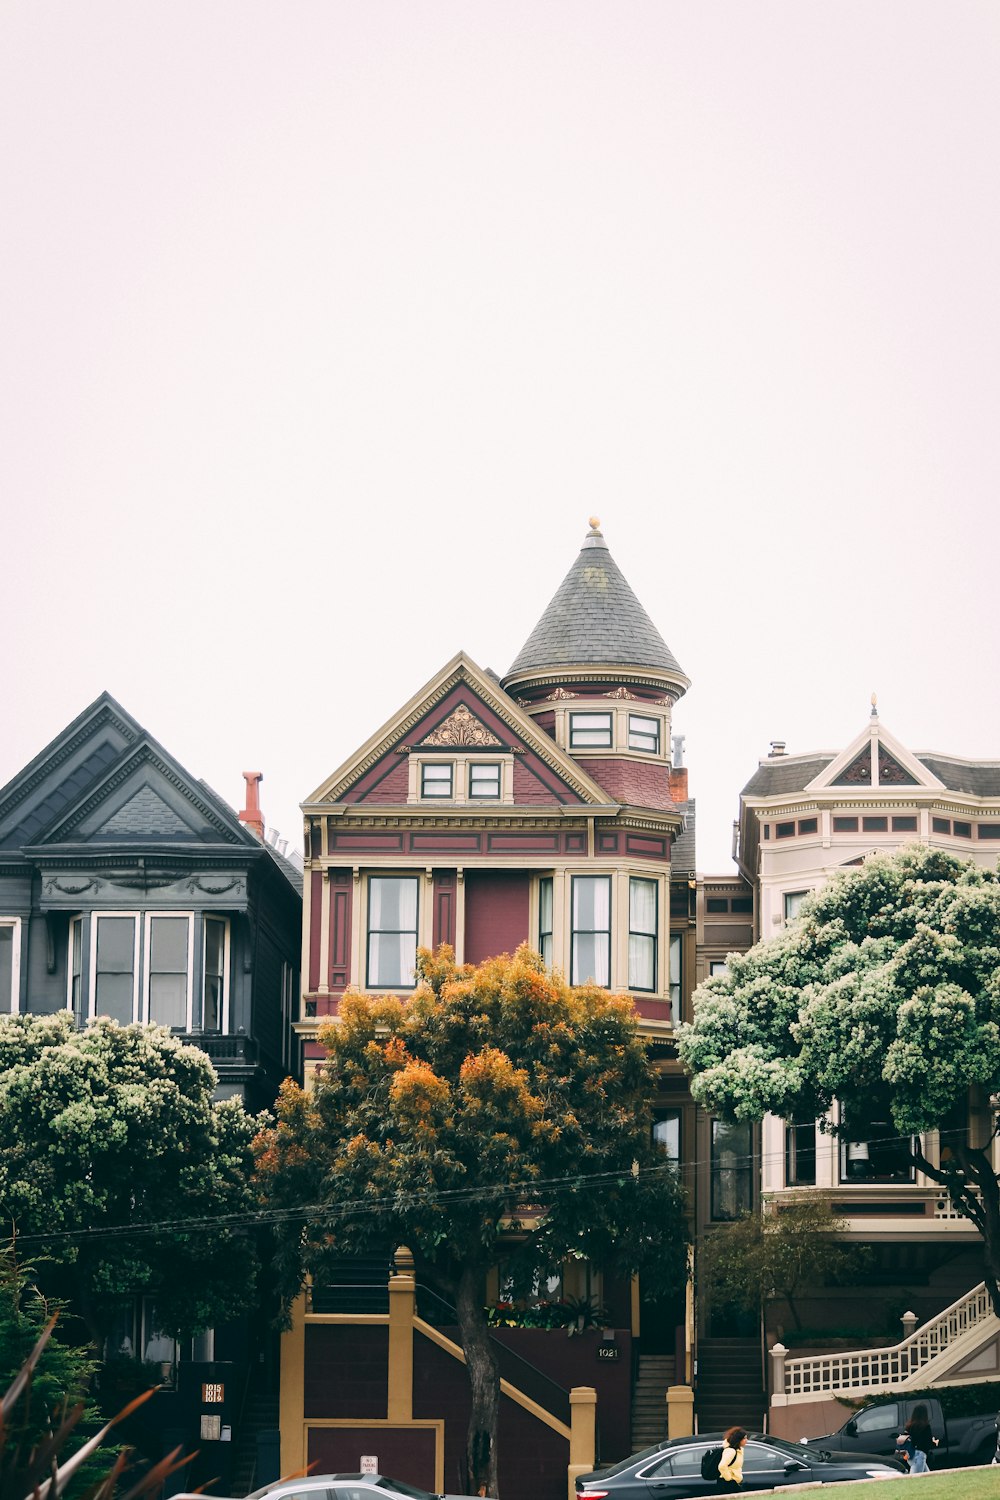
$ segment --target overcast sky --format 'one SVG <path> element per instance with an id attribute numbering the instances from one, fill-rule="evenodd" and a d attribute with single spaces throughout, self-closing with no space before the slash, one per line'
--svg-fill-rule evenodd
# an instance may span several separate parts
<path id="1" fill-rule="evenodd" d="M 0 481 L 3 498 L 1 783 L 106 687 L 191 770 L 240 807 L 243 769 L 262 769 L 266 819 L 300 843 L 298 803 L 459 648 L 504 672 L 574 558 L 595 512 L 618 563 L 694 684 L 675 712 L 698 805 L 699 868 L 726 870 L 739 790 L 774 737 L 796 750 L 842 747 L 864 726 L 873 689 L 885 724 L 912 748 L 1000 758 L 997 598 L 1000 441 L 1000 9 L 995 0 L 773 0 L 278 3 L 9 1 L 0 8 Z"/>

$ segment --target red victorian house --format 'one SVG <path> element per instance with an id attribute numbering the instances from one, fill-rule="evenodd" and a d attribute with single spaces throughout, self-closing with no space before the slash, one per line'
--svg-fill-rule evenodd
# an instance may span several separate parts
<path id="1" fill-rule="evenodd" d="M 695 893 L 692 804 L 687 798 L 687 771 L 672 766 L 671 714 L 689 681 L 616 565 L 594 520 L 579 555 L 502 681 L 459 653 L 303 803 L 306 853 L 301 1033 L 308 1063 L 323 1055 L 312 1036 L 346 991 L 412 991 L 417 947 L 451 943 L 459 962 L 477 962 L 528 941 L 575 984 L 589 980 L 630 994 L 662 1068 L 654 1128 L 667 1155 L 680 1162 L 682 1116 L 692 1109 L 669 1044 L 695 976 Z M 344 1266 L 343 1287 L 315 1288 L 300 1306 L 282 1352 L 282 1464 L 285 1471 L 315 1460 L 320 1469 L 356 1469 L 362 1452 L 435 1491 L 456 1483 L 448 1452 L 464 1443 L 463 1377 L 452 1345 L 417 1317 L 406 1357 L 396 1361 L 385 1265 L 371 1268 L 370 1296 L 357 1261 Z M 530 1396 L 513 1368 L 504 1395 L 505 1467 L 530 1452 L 536 1468 L 522 1476 L 507 1471 L 508 1493 L 540 1493 L 538 1461 L 560 1474 L 553 1493 L 565 1495 L 571 1385 L 597 1388 L 602 1457 L 623 1456 L 635 1438 L 631 1356 L 641 1317 L 643 1355 L 661 1356 L 653 1376 L 655 1436 L 663 1433 L 665 1385 L 685 1378 L 685 1305 L 647 1312 L 635 1287 L 602 1285 L 596 1271 L 576 1264 L 550 1293 L 589 1296 L 606 1306 L 623 1358 L 600 1365 L 592 1352 L 584 1371 L 557 1366 L 583 1359 L 575 1345 L 526 1328 L 517 1349 L 543 1371 Z M 672 854 L 683 850 L 683 877 L 671 892 Z M 422 1423 L 436 1432 L 420 1450 L 412 1430 Z"/>

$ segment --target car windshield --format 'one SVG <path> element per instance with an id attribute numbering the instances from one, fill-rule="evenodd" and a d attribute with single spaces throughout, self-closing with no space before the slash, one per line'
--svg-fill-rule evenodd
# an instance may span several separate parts
<path id="1" fill-rule="evenodd" d="M 401 1494 L 408 1497 L 412 1500 L 435 1500 L 427 1491 L 400 1481 L 383 1476 L 372 1477 L 370 1481 L 374 1486 Z"/>

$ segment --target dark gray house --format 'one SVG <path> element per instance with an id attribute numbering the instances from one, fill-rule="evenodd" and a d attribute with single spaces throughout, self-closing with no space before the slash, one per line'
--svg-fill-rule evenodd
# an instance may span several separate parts
<path id="1" fill-rule="evenodd" d="M 270 1104 L 284 1075 L 300 1076 L 299 1046 L 291 1025 L 297 1013 L 302 873 L 265 840 L 256 807 L 239 816 L 203 782 L 193 777 L 109 695 L 104 693 L 0 791 L 0 1011 L 45 1013 L 70 1008 L 81 1024 L 96 1015 L 169 1026 L 208 1053 L 218 1073 L 220 1096 L 241 1095 L 252 1111 Z M 256 803 L 256 783 L 251 781 L 249 802 Z"/>

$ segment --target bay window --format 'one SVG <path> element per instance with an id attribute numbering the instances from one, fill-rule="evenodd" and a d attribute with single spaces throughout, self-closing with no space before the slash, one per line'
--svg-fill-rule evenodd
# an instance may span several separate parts
<path id="1" fill-rule="evenodd" d="M 19 1010 L 20 951 L 20 918 L 0 918 L 0 1014 L 15 1013 Z"/>
<path id="2" fill-rule="evenodd" d="M 92 938 L 91 1015 L 103 1015 L 127 1025 L 136 1019 L 139 933 L 137 915 L 95 914 Z"/>
<path id="3" fill-rule="evenodd" d="M 367 958 L 367 985 L 372 988 L 411 989 L 415 983 L 417 933 L 418 879 L 410 876 L 396 877 L 373 877 L 369 879 Z"/>
<path id="4" fill-rule="evenodd" d="M 609 876 L 575 876 L 572 883 L 572 922 L 571 983 L 577 985 L 591 980 L 602 987 L 610 984 L 611 924 L 611 881 Z"/>
<path id="5" fill-rule="evenodd" d="M 191 937 L 191 915 L 147 915 L 146 919 L 146 1020 L 176 1030 L 186 1029 L 189 1024 Z"/>
<path id="6" fill-rule="evenodd" d="M 629 882 L 628 989 L 651 992 L 656 990 L 657 976 L 656 952 L 657 944 L 657 881 L 632 877 Z"/>
<path id="7" fill-rule="evenodd" d="M 196 925 L 194 912 L 134 912 L 101 912 L 73 917 L 69 923 L 66 1004 L 77 1018 L 105 1016 L 124 1024 L 143 1021 L 180 1031 L 199 1029 L 212 1032 L 228 1031 L 229 917 L 203 914 Z"/>
<path id="8" fill-rule="evenodd" d="M 612 729 L 613 717 L 611 713 L 578 713 L 570 713 L 570 748 L 611 748 L 613 743 L 613 734 Z"/>
<path id="9" fill-rule="evenodd" d="M 680 934 L 675 934 L 670 936 L 669 951 L 669 990 L 673 1019 L 678 1022 L 681 1018 L 682 984 L 682 938 Z"/>
<path id="10" fill-rule="evenodd" d="M 785 1127 L 785 1186 L 816 1186 L 816 1120 L 803 1121 L 787 1121 Z"/>
<path id="11" fill-rule="evenodd" d="M 660 719 L 636 714 L 628 714 L 628 748 L 659 755 L 660 747 Z"/>
<path id="12" fill-rule="evenodd" d="M 225 919 L 209 916 L 204 918 L 203 951 L 203 1005 L 202 1028 L 206 1031 L 218 1032 L 227 1030 L 225 1010 L 228 924 Z"/>
<path id="13" fill-rule="evenodd" d="M 751 1168 L 752 1137 L 751 1126 L 744 1122 L 728 1122 L 714 1117 L 711 1123 L 711 1218 L 716 1221 L 732 1221 L 749 1212 L 752 1206 Z"/>

